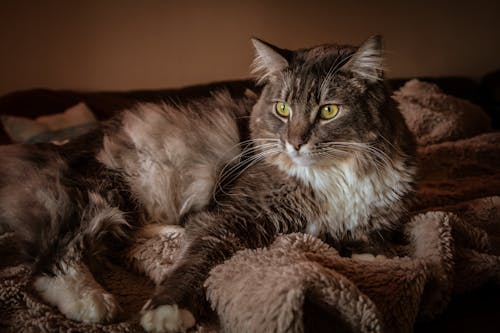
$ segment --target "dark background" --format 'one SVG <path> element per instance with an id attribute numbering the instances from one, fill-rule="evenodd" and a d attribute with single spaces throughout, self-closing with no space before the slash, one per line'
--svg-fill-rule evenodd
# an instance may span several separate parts
<path id="1" fill-rule="evenodd" d="M 283 0 L 197 0 L 174 1 L 162 0 L 94 0 L 76 1 L 54 0 L 1 0 L 0 5 L 0 95 L 16 90 L 34 88 L 92 90 L 157 89 L 248 77 L 253 52 L 249 38 L 254 35 L 287 48 L 299 48 L 327 42 L 359 44 L 371 34 L 382 34 L 386 41 L 388 77 L 437 76 L 465 76 L 478 79 L 487 73 L 500 68 L 500 1 L 490 0 L 450 1 L 410 1 L 398 0 L 386 1 L 312 0 L 303 1 Z"/>

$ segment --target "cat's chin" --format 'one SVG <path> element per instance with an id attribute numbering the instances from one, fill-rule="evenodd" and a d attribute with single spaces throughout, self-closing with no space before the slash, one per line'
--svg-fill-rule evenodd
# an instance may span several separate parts
<path id="1" fill-rule="evenodd" d="M 288 171 L 293 168 L 308 168 L 312 167 L 316 165 L 316 161 L 309 157 L 305 155 L 291 154 L 284 152 L 273 158 L 273 164 L 277 165 L 280 169 L 284 171 Z"/>
<path id="2" fill-rule="evenodd" d="M 314 165 L 314 161 L 310 158 L 309 158 L 305 156 L 300 155 L 296 156 L 289 156 L 289 157 L 291 161 L 294 166 L 305 167 L 310 167 Z"/>

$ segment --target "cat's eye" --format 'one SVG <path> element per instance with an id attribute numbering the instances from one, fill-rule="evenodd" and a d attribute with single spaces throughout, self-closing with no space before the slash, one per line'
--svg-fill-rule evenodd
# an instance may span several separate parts
<path id="1" fill-rule="evenodd" d="M 337 115 L 339 110 L 339 106 L 336 104 L 327 104 L 329 105 L 325 105 L 321 106 L 319 115 L 321 119 L 326 120 L 328 120 L 332 119 Z"/>
<path id="2" fill-rule="evenodd" d="M 275 105 L 275 110 L 278 115 L 282 117 L 289 117 L 290 115 L 290 108 L 286 103 L 282 102 L 277 102 Z"/>

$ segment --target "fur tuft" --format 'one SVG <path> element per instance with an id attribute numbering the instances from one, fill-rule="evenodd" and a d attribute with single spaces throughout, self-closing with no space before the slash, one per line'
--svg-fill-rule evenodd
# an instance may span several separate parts
<path id="1" fill-rule="evenodd" d="M 88 194 L 89 202 L 82 214 L 82 221 L 81 228 L 88 240 L 93 241 L 103 239 L 109 232 L 114 238 L 125 240 L 130 234 L 131 226 L 127 221 L 123 212 L 116 207 L 110 206 L 108 202 L 98 193 L 89 191 Z"/>
<path id="2" fill-rule="evenodd" d="M 382 39 L 381 36 L 375 35 L 370 38 L 362 44 L 346 65 L 347 68 L 360 77 L 370 81 L 378 81 L 383 79 L 384 64 L 383 59 Z"/>
<path id="3" fill-rule="evenodd" d="M 252 42 L 255 49 L 255 57 L 251 67 L 252 67 L 252 73 L 256 75 L 257 81 L 260 85 L 261 84 L 273 78 L 279 73 L 289 66 L 288 61 L 282 53 L 286 52 L 275 47 L 270 44 L 256 38 L 252 38 Z"/>

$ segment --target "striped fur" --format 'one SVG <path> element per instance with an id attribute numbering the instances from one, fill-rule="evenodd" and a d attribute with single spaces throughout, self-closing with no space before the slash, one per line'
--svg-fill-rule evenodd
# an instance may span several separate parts
<path id="1" fill-rule="evenodd" d="M 383 81 L 381 39 L 373 36 L 359 48 L 350 46 L 328 45 L 294 51 L 284 50 L 258 40 L 253 41 L 257 54 L 254 67 L 258 82 L 265 85 L 252 111 L 250 120 L 251 140 L 240 168 L 226 168 L 221 179 L 236 179 L 234 185 L 222 194 L 213 208 L 189 216 L 186 222 L 187 242 L 176 265 L 159 285 L 155 294 L 145 307 L 141 323 L 146 330 L 154 332 L 182 331 L 194 323 L 185 311 L 197 315 L 203 303 L 203 283 L 212 267 L 221 263 L 239 249 L 268 246 L 278 233 L 305 232 L 330 239 L 336 245 L 357 242 L 384 242 L 381 236 L 398 229 L 406 220 L 405 212 L 413 190 L 415 173 L 414 150 L 413 140 L 401 116 L 395 108 Z M 328 122 L 318 117 L 320 106 L 334 103 L 339 105 L 339 114 Z M 291 109 L 288 117 L 277 115 L 275 108 L 278 101 L 284 101 Z"/>

